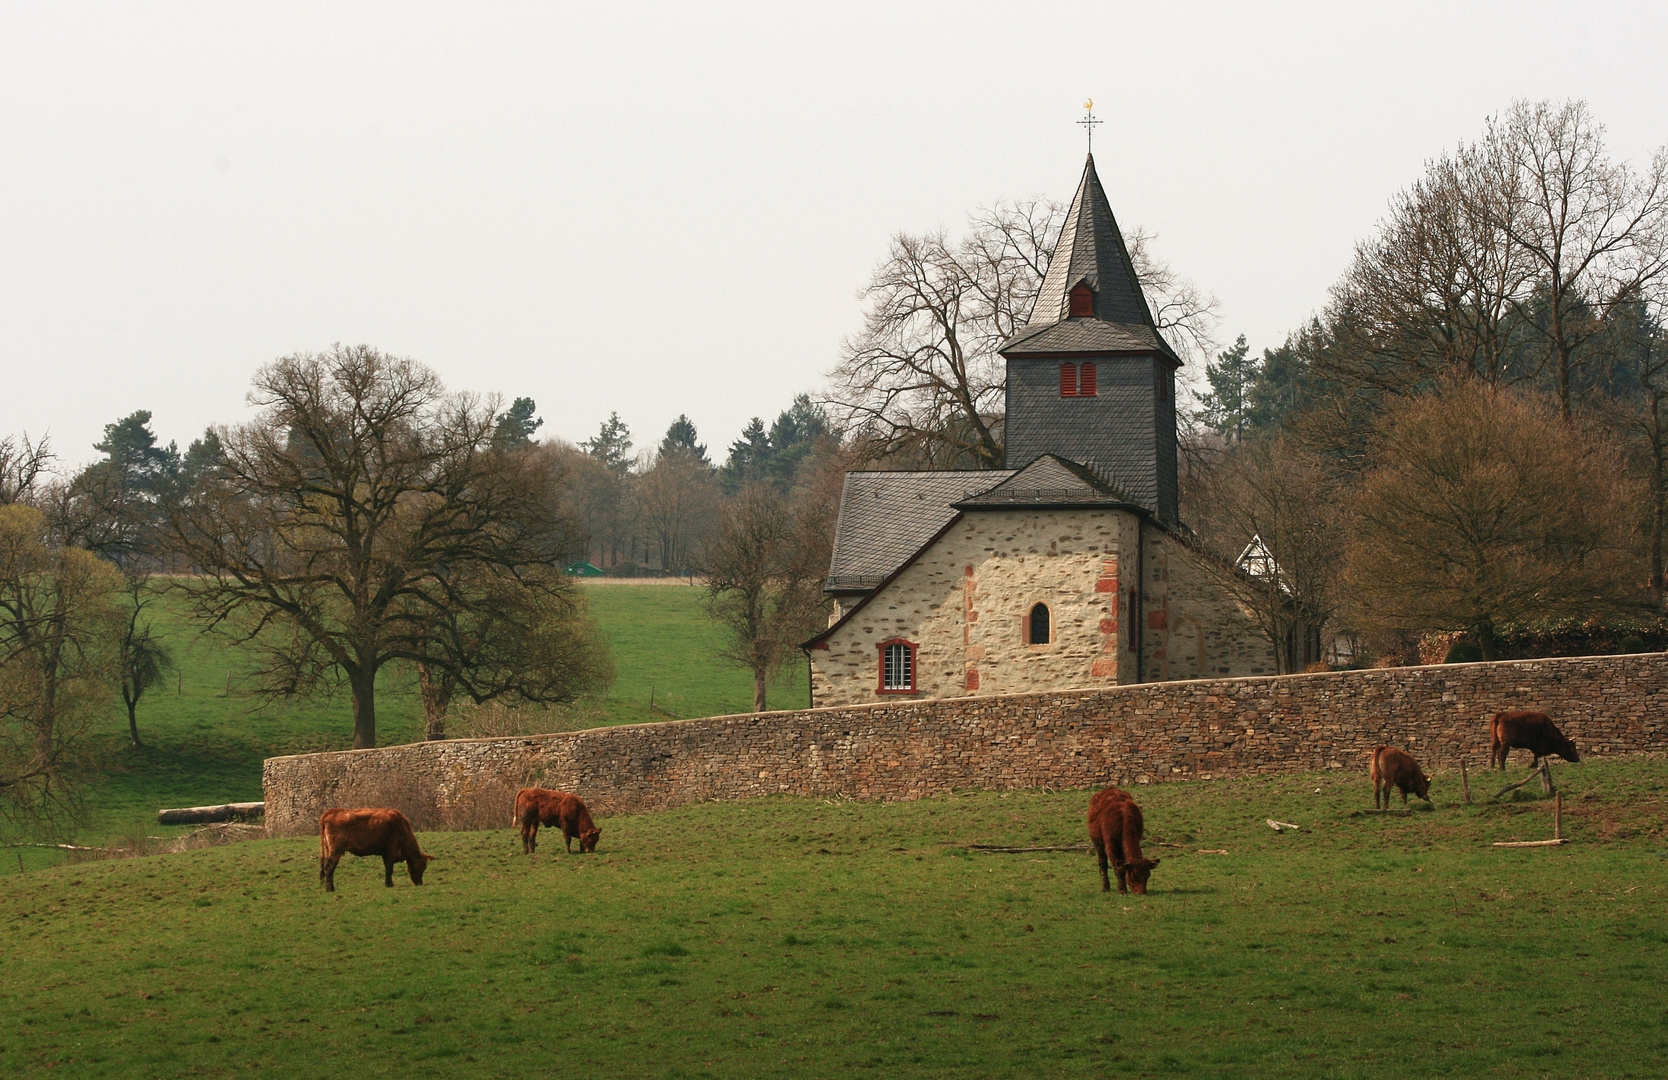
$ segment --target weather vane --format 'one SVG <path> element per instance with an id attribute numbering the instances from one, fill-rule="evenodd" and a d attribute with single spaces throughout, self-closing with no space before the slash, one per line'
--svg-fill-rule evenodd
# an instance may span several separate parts
<path id="1" fill-rule="evenodd" d="M 1079 125 L 1084 126 L 1088 139 L 1088 150 L 1092 155 L 1092 139 L 1093 127 L 1099 125 L 1104 122 L 1094 117 L 1092 110 L 1094 104 L 1091 97 L 1084 102 L 1084 107 L 1086 114 L 1084 119 L 1077 121 Z"/>

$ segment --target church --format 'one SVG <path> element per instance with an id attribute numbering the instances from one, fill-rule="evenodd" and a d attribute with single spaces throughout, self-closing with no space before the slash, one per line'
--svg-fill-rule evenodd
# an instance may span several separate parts
<path id="1" fill-rule="evenodd" d="M 846 474 L 826 591 L 836 603 L 830 627 L 803 645 L 811 663 L 812 705 L 835 706 L 907 697 L 934 698 L 1018 693 L 1276 673 L 1273 647 L 1220 581 L 1224 570 L 1190 542 L 1179 520 L 1175 375 L 1181 361 L 1157 329 L 1090 155 L 1029 322 L 998 350 L 1006 362 L 1005 469 L 976 471 L 865 471 Z"/>

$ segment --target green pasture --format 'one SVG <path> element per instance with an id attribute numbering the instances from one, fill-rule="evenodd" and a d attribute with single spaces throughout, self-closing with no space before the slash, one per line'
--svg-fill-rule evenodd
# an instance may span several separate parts
<path id="1" fill-rule="evenodd" d="M 117 702 L 98 740 L 102 762 L 97 779 L 87 788 L 88 820 L 73 839 L 82 844 L 99 845 L 184 831 L 156 827 L 155 812 L 162 807 L 260 799 L 261 762 L 266 757 L 312 750 L 343 749 L 351 745 L 350 701 L 345 691 L 274 704 L 252 693 L 252 655 L 217 636 L 201 634 L 175 599 L 164 592 L 155 609 L 179 668 L 141 700 L 139 716 L 142 750 L 130 747 L 124 711 Z M 539 713 L 553 730 L 751 711 L 751 675 L 714 657 L 722 636 L 702 610 L 703 589 L 680 584 L 624 585 L 586 583 L 581 587 L 614 655 L 618 678 L 606 694 L 565 709 Z M 414 671 L 401 664 L 384 670 L 378 688 L 378 735 L 383 746 L 422 738 L 422 722 Z M 770 693 L 772 708 L 804 708 L 808 703 L 807 672 L 802 665 L 786 673 Z M 26 848 L 0 853 L 0 874 L 53 864 L 63 856 L 50 849 Z"/>
<path id="2" fill-rule="evenodd" d="M 276 1076 L 942 1077 L 1265 1076 L 1659 1077 L 1668 1071 L 1667 761 L 1636 759 L 1560 767 L 1568 847 L 1498 850 L 1490 841 L 1551 836 L 1551 803 L 1524 793 L 1497 804 L 1460 805 L 1454 777 L 1438 776 L 1435 810 L 1373 815 L 1365 776 L 1345 772 L 1139 787 L 1157 867 L 1148 896 L 1102 895 L 1089 853 L 980 854 L 968 844 L 1050 845 L 1081 841 L 1088 792 L 968 793 L 892 805 L 775 797 L 603 820 L 598 854 L 565 855 L 559 840 L 524 858 L 511 831 L 423 835 L 434 861 L 424 886 L 382 887 L 380 860 L 347 860 L 331 896 L 318 889 L 314 839 L 249 842 L 184 854 L 75 864 L 0 880 L 5 957 L 0 976 L 0 1075 L 77 1077 Z M 1266 817 L 1300 824 L 1298 832 L 1272 832 Z"/>

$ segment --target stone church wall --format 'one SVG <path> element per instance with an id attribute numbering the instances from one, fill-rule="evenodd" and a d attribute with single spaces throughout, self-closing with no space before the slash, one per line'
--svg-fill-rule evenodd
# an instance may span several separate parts
<path id="1" fill-rule="evenodd" d="M 1201 564 L 1202 556 L 1162 530 L 1145 523 L 1145 593 L 1143 609 L 1141 682 L 1149 682 L 1274 674 L 1277 669 L 1273 647 L 1251 617 Z"/>
<path id="2" fill-rule="evenodd" d="M 263 770 L 268 830 L 274 835 L 313 834 L 320 811 L 332 805 L 393 805 L 412 815 L 421 829 L 458 821 L 506 827 L 513 788 L 534 782 L 580 793 L 600 815 L 639 812 L 703 801 L 778 794 L 908 800 L 957 789 L 1092 788 L 1102 784 L 1238 776 L 1329 767 L 1363 771 L 1365 754 L 1382 742 L 1408 747 L 1437 778 L 1433 795 L 1439 803 L 1458 798 L 1457 779 L 1449 775 L 1463 756 L 1479 771 L 1488 755 L 1487 716 L 1504 708 L 1534 708 L 1549 711 L 1586 757 L 1668 750 L 1668 654 L 1524 661 L 1141 685 L 1010 696 L 891 701 L 870 705 L 636 725 L 521 738 L 430 742 L 380 749 L 268 759 Z"/>
<path id="3" fill-rule="evenodd" d="M 1266 674 L 1275 670 L 1272 648 L 1249 618 L 1178 539 L 1127 511 L 1107 509 L 1026 510 L 969 512 L 811 656 L 813 700 L 819 706 L 847 705 L 905 696 L 960 697 L 1179 679 Z M 878 694 L 881 642 L 903 639 L 918 645 L 916 695 Z M 1119 572 L 1135 563 L 1137 529 L 1145 531 L 1140 672 L 1130 642 L 1128 576 Z M 1052 640 L 1039 646 L 1026 643 L 1024 619 L 1039 601 L 1049 607 Z"/>
<path id="4" fill-rule="evenodd" d="M 1120 535 L 1133 535 L 1134 514 L 1117 510 L 1034 510 L 968 512 L 820 649 L 813 650 L 813 700 L 820 706 L 869 702 L 896 696 L 939 697 L 1008 693 L 1117 682 L 1118 635 L 1117 614 Z M 917 644 L 916 695 L 879 695 L 879 644 L 898 638 Z M 1039 601 L 1050 608 L 1050 643 L 1029 646 L 1024 639 L 1024 620 Z"/>

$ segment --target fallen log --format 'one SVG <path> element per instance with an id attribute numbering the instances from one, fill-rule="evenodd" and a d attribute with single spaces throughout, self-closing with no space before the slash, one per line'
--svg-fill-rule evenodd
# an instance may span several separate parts
<path id="1" fill-rule="evenodd" d="M 970 849 L 990 853 L 1021 853 L 1044 852 L 1085 851 L 1092 850 L 1092 845 L 1085 843 L 1079 844 L 1023 847 L 975 844 L 966 846 Z"/>
<path id="2" fill-rule="evenodd" d="M 1492 846 L 1516 848 L 1523 847 L 1541 847 L 1560 846 L 1569 843 L 1567 837 L 1548 840 L 1512 842 L 1494 842 Z"/>
<path id="3" fill-rule="evenodd" d="M 1301 827 L 1296 824 L 1278 821 L 1273 819 L 1265 819 L 1267 825 L 1278 833 L 1288 829 L 1293 830 L 1297 830 Z"/>
<path id="4" fill-rule="evenodd" d="M 249 802 L 158 810 L 158 823 L 163 825 L 206 824 L 239 820 L 264 815 L 264 802 Z"/>

